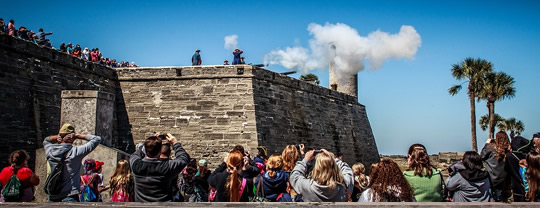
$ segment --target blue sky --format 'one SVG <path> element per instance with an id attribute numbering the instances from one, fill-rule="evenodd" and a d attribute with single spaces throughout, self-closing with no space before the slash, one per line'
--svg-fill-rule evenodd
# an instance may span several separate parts
<path id="1" fill-rule="evenodd" d="M 460 84 L 450 74 L 451 65 L 459 62 L 468 57 L 482 58 L 492 62 L 496 71 L 504 71 L 515 78 L 516 98 L 495 103 L 495 111 L 504 117 L 514 117 L 524 122 L 526 130 L 521 134 L 529 140 L 533 133 L 540 131 L 540 70 L 538 65 L 540 45 L 540 1 L 314 1 L 86 1 L 2 1 L 4 8 L 0 15 L 5 20 L 14 19 L 17 27 L 23 25 L 35 31 L 42 27 L 47 31 L 54 32 L 50 39 L 56 48 L 63 42 L 69 42 L 90 48 L 99 47 L 104 56 L 124 60 L 133 61 L 142 66 L 189 66 L 191 57 L 195 49 L 200 49 L 204 64 L 222 64 L 224 59 L 232 60 L 231 51 L 224 48 L 224 36 L 238 34 L 238 47 L 244 50 L 247 63 L 262 64 L 264 56 L 273 50 L 294 46 L 308 47 L 311 37 L 307 29 L 309 24 L 342 23 L 356 29 L 362 37 L 374 31 L 379 30 L 393 34 L 398 33 L 402 25 L 412 25 L 421 37 L 421 45 L 413 59 L 386 60 L 379 70 L 366 70 L 359 73 L 359 102 L 365 105 L 379 150 L 383 154 L 405 154 L 411 143 L 424 143 L 430 153 L 445 151 L 470 151 L 470 110 L 465 90 L 454 97 L 448 95 L 447 90 L 451 85 Z M 328 69 L 321 69 L 313 72 L 321 79 L 321 86 L 328 86 Z M 479 148 L 483 146 L 488 134 L 479 128 L 477 132 Z M 487 113 L 486 102 L 477 103 L 477 118 Z M 288 71 L 279 65 L 270 65 L 268 69 L 278 72 Z"/>

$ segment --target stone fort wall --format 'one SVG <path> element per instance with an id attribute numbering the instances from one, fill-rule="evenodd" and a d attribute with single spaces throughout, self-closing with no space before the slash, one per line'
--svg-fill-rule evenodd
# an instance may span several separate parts
<path id="1" fill-rule="evenodd" d="M 41 147 L 43 138 L 48 135 L 57 134 L 60 127 L 61 95 L 61 90 L 96 90 L 115 94 L 116 88 L 115 84 L 116 74 L 114 70 L 47 48 L 40 47 L 30 42 L 18 39 L 2 34 L 0 38 L 0 140 L 0 168 L 8 165 L 7 160 L 10 152 L 20 149 L 26 149 L 32 158 L 27 164 L 33 169 L 35 150 Z"/>
<path id="2" fill-rule="evenodd" d="M 242 144 L 255 155 L 257 145 L 268 146 L 269 154 L 281 152 L 285 145 L 303 143 L 309 148 L 325 148 L 337 153 L 343 153 L 347 162 L 361 161 L 367 164 L 378 161 L 379 157 L 376 145 L 364 106 L 357 103 L 357 98 L 263 69 L 248 65 L 226 66 L 153 67 L 112 69 L 78 59 L 51 49 L 42 48 L 31 43 L 0 34 L 0 95 L 5 98 L 0 101 L 0 139 L 5 145 L 0 146 L 0 158 L 6 158 L 11 151 L 25 147 L 32 155 L 46 135 L 56 134 L 60 126 L 61 90 L 94 90 L 115 95 L 113 127 L 111 146 L 127 152 L 132 152 L 137 144 L 156 131 L 171 133 L 178 137 L 188 152 L 195 158 L 207 158 L 215 168 L 232 146 Z"/>

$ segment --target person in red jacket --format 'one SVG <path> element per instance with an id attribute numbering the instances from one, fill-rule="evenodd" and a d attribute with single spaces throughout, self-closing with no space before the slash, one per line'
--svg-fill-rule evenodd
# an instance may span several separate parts
<path id="1" fill-rule="evenodd" d="M 31 202 L 34 198 L 33 187 L 39 184 L 40 181 L 38 176 L 30 169 L 27 166 L 27 160 L 30 159 L 29 155 L 23 150 L 18 150 L 11 153 L 9 157 L 9 162 L 12 166 L 5 167 L 0 173 L 0 182 L 3 188 L 10 179 L 15 172 L 17 176 L 21 183 L 21 188 L 22 194 L 18 202 Z"/>

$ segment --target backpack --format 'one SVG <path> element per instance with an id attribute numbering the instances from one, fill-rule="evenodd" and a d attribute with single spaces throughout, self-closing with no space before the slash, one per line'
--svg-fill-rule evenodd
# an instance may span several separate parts
<path id="1" fill-rule="evenodd" d="M 89 183 L 85 183 L 81 175 L 81 180 L 83 183 L 83 188 L 80 195 L 80 202 L 97 202 L 98 200 L 98 198 L 95 192 L 90 185 L 95 177 L 97 176 L 95 175 L 87 182 Z"/>
<path id="2" fill-rule="evenodd" d="M 111 198 L 111 201 L 114 202 L 133 202 L 133 198 L 131 196 L 124 187 L 124 185 L 121 185 L 119 189 L 114 192 Z"/>
<path id="3" fill-rule="evenodd" d="M 21 187 L 21 183 L 19 179 L 17 177 L 17 168 L 16 170 L 14 166 L 13 169 L 13 174 L 4 187 L 2 191 L 2 194 L 6 202 L 19 202 L 22 195 Z"/>
<path id="4" fill-rule="evenodd" d="M 43 188 L 45 193 L 50 196 L 55 196 L 59 195 L 62 190 L 63 186 L 62 186 L 64 181 L 63 177 L 63 173 L 65 164 L 65 160 L 67 155 L 70 151 L 67 151 L 64 156 L 61 160 L 52 171 L 47 178 Z"/>

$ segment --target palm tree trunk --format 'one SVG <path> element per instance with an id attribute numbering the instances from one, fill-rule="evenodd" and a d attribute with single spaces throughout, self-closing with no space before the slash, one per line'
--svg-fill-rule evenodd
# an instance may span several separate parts
<path id="1" fill-rule="evenodd" d="M 474 91 L 471 91 L 471 89 L 469 89 L 469 94 L 471 113 L 471 132 L 472 146 L 472 150 L 476 152 L 478 152 L 477 146 L 476 131 L 476 124 L 475 105 L 475 98 Z"/>
<path id="2" fill-rule="evenodd" d="M 488 107 L 490 116 L 489 125 L 489 138 L 494 138 L 495 124 L 494 106 L 494 102 L 488 101 Z"/>

